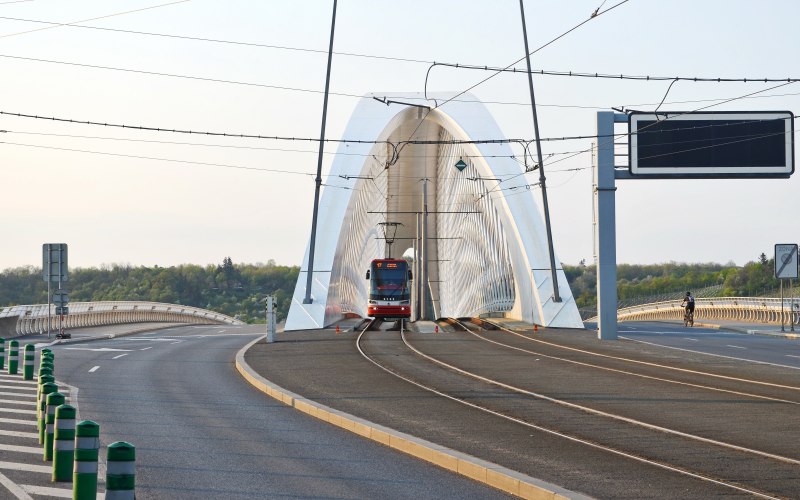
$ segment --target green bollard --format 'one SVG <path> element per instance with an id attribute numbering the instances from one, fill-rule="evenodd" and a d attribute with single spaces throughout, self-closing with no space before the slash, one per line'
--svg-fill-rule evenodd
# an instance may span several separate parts
<path id="1" fill-rule="evenodd" d="M 76 429 L 73 476 L 73 500 L 95 500 L 97 488 L 97 467 L 99 443 L 99 425 L 92 421 L 82 421 L 77 424 Z"/>
<path id="2" fill-rule="evenodd" d="M 0 370 L 4 370 L 5 358 L 5 340 L 4 338 L 0 338 Z"/>
<path id="3" fill-rule="evenodd" d="M 49 394 L 58 392 L 58 387 L 55 383 L 49 382 L 42 385 L 42 389 L 40 394 L 39 407 L 38 430 L 39 428 L 39 444 L 45 444 L 46 416 L 46 405 L 47 397 Z"/>
<path id="4" fill-rule="evenodd" d="M 52 482 L 69 482 L 72 478 L 73 460 L 75 429 L 76 410 L 72 405 L 64 404 L 56 408 L 55 421 Z"/>
<path id="5" fill-rule="evenodd" d="M 107 455 L 106 488 L 106 492 L 105 496 L 106 500 L 135 500 L 135 447 L 130 443 L 119 441 L 108 446 Z"/>
<path id="6" fill-rule="evenodd" d="M 11 340 L 9 343 L 9 352 L 8 375 L 15 375 L 18 373 L 19 355 L 19 342 L 15 340 Z"/>
<path id="7" fill-rule="evenodd" d="M 44 451 L 43 457 L 45 461 L 51 461 L 53 458 L 53 451 L 55 419 L 56 408 L 66 403 L 64 395 L 58 392 L 55 392 L 48 394 L 47 399 L 45 428 Z"/>
<path id="8" fill-rule="evenodd" d="M 36 398 L 37 404 L 37 414 L 36 418 L 38 423 L 39 418 L 41 418 L 41 396 L 42 386 L 46 383 L 55 383 L 55 379 L 51 373 L 41 373 L 39 376 L 37 388 Z"/>
<path id="9" fill-rule="evenodd" d="M 34 365 L 35 347 L 33 344 L 26 344 L 24 347 L 24 355 L 23 378 L 25 380 L 33 380 L 34 369 Z"/>

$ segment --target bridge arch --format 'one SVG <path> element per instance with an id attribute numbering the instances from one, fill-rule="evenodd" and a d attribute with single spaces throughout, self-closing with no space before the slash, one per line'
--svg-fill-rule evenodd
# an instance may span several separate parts
<path id="1" fill-rule="evenodd" d="M 554 302 L 545 228 L 523 170 L 507 143 L 464 143 L 450 142 L 504 137 L 486 108 L 472 96 L 464 95 L 464 101 L 452 101 L 443 109 L 390 106 L 365 97 L 354 111 L 345 133 L 345 138 L 388 142 L 340 144 L 320 200 L 311 305 L 304 303 L 309 251 L 307 247 L 286 324 L 286 330 L 321 328 L 349 315 L 366 316 L 368 289 L 365 273 L 371 259 L 390 256 L 380 222 L 399 222 L 391 257 L 398 258 L 407 247 L 415 247 L 415 257 L 427 256 L 427 294 L 415 289 L 412 304 L 420 297 L 430 297 L 413 312 L 418 318 L 424 306 L 427 318 L 499 315 L 553 327 L 583 327 L 563 270 L 557 272 L 561 302 Z M 422 103 L 420 94 L 403 94 L 396 99 Z M 427 250 L 419 236 L 427 222 Z M 461 159 L 468 164 L 461 172 L 453 165 Z M 420 214 L 427 198 L 427 218 Z M 437 99 L 446 100 L 450 95 L 435 95 Z"/>

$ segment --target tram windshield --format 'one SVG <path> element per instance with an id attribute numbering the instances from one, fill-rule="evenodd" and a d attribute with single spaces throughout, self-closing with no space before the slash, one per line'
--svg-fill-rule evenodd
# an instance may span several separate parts
<path id="1" fill-rule="evenodd" d="M 371 298 L 379 300 L 402 300 L 409 297 L 407 264 L 404 262 L 383 262 L 380 261 L 372 263 L 370 287 L 370 292 Z"/>

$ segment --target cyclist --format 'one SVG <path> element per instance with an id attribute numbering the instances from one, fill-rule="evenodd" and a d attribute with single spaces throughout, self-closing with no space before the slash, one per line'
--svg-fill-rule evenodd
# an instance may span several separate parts
<path id="1" fill-rule="evenodd" d="M 691 293 L 692 292 L 687 291 L 683 301 L 681 305 L 685 310 L 685 318 L 689 318 L 687 320 L 693 324 L 693 316 L 695 308 L 695 300 Z"/>

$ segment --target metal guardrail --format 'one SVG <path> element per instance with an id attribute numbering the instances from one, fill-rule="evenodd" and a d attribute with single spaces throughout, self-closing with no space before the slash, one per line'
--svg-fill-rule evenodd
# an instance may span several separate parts
<path id="1" fill-rule="evenodd" d="M 695 320 L 726 320 L 773 324 L 800 324 L 800 299 L 783 299 L 782 309 L 781 298 L 737 297 L 696 299 L 695 312 Z M 684 312 L 680 301 L 665 301 L 618 309 L 618 321 L 673 320 L 682 320 Z"/>
<path id="2" fill-rule="evenodd" d="M 64 316 L 64 328 L 75 328 L 121 324 L 150 322 L 241 325 L 243 322 L 229 316 L 204 309 L 188 306 L 151 302 L 127 301 L 111 301 L 107 302 L 77 302 L 69 304 L 69 314 Z M 48 304 L 22 305 L 0 308 L 0 319 L 11 318 L 17 317 L 15 330 L 18 335 L 32 334 L 47 330 L 48 312 Z M 54 325 L 58 325 L 58 317 L 55 313 L 55 306 L 51 306 L 50 312 Z"/>

